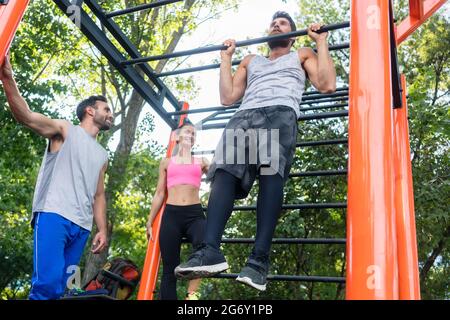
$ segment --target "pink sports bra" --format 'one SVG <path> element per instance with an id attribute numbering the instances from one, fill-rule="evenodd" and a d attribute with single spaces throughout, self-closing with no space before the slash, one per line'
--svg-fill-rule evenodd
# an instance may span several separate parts
<path id="1" fill-rule="evenodd" d="M 167 170 L 167 187 L 168 189 L 176 185 L 185 184 L 192 185 L 198 188 L 200 188 L 202 172 L 201 163 L 198 159 L 194 158 L 193 164 L 177 164 L 174 160 L 174 158 L 171 158 L 168 165 Z"/>

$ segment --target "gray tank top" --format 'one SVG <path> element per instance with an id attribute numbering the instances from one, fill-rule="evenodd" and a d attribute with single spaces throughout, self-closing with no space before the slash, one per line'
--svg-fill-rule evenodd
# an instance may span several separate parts
<path id="1" fill-rule="evenodd" d="M 252 58 L 247 68 L 247 86 L 243 100 L 241 105 L 237 111 L 252 109 L 270 106 L 281 105 L 287 106 L 293 108 L 298 118 L 300 115 L 299 107 L 305 87 L 306 75 L 296 51 L 293 51 L 288 54 L 282 56 L 272 61 L 262 56 L 258 55 Z"/>
<path id="2" fill-rule="evenodd" d="M 39 172 L 34 195 L 32 213 L 32 221 L 36 212 L 50 212 L 58 214 L 87 230 L 91 230 L 93 219 L 93 208 L 94 198 L 97 188 L 99 176 L 102 168 L 107 161 L 108 157 L 106 150 L 97 142 L 95 138 L 88 134 L 82 127 L 70 125 L 68 134 L 58 153 L 50 153 L 47 146 L 43 161 Z"/>

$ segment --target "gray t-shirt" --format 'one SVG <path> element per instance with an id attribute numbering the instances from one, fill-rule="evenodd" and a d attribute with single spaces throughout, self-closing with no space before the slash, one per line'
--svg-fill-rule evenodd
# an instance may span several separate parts
<path id="1" fill-rule="evenodd" d="M 303 93 L 305 89 L 306 74 L 302 67 L 297 51 L 293 51 L 288 54 L 282 56 L 274 60 L 269 59 L 259 55 L 254 56 L 247 67 L 247 86 L 241 106 L 236 110 L 239 111 L 258 108 L 279 105 L 283 105 L 293 108 L 298 118 L 300 114 L 299 106 L 301 102 Z"/>
<path id="2" fill-rule="evenodd" d="M 70 125 L 68 134 L 59 151 L 53 154 L 49 153 L 47 148 L 41 166 L 36 185 L 33 203 L 32 214 L 33 212 L 32 221 L 36 212 L 50 212 L 58 214 L 87 230 L 91 230 L 93 219 L 93 208 L 94 198 L 97 188 L 99 176 L 102 168 L 107 161 L 108 157 L 106 150 L 90 135 L 80 126 Z"/>

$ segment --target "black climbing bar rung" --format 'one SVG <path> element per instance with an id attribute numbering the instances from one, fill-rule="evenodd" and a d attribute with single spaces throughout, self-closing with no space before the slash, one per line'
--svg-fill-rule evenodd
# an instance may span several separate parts
<path id="1" fill-rule="evenodd" d="M 329 176 L 334 176 L 345 175 L 347 174 L 347 170 L 320 170 L 318 171 L 310 171 L 293 173 L 289 174 L 289 177 L 295 178 L 296 177 L 310 177 Z M 206 181 L 206 178 L 203 178 L 202 181 Z"/>
<path id="2" fill-rule="evenodd" d="M 346 239 L 333 238 L 329 239 L 321 238 L 272 238 L 272 244 L 346 244 Z M 225 238 L 220 242 L 224 243 L 237 244 L 251 244 L 255 242 L 255 238 Z"/>
<path id="3" fill-rule="evenodd" d="M 176 75 L 190 73 L 203 71 L 208 70 L 216 69 L 220 68 L 220 63 L 214 63 L 216 64 L 212 64 L 201 66 L 188 68 L 170 71 L 164 72 L 158 73 L 160 74 L 155 74 L 156 77 L 163 77 Z M 346 49 L 350 48 L 348 42 L 343 44 L 331 46 L 329 47 L 329 51 L 333 51 Z M 235 66 L 240 64 L 242 60 L 233 60 L 231 64 Z"/>
<path id="4" fill-rule="evenodd" d="M 333 118 L 343 117 L 347 117 L 349 112 L 347 111 L 349 110 L 339 110 L 341 111 L 327 112 L 323 112 L 310 114 L 302 115 L 298 118 L 298 121 L 302 121 L 315 120 Z M 225 128 L 227 123 L 225 121 L 224 123 L 210 124 L 202 126 L 202 130 L 220 129 L 224 129 Z"/>
<path id="5" fill-rule="evenodd" d="M 296 147 L 307 147 L 318 146 L 331 145 L 348 144 L 348 139 L 334 139 L 332 140 L 328 140 L 310 141 L 306 141 L 297 143 Z"/>
<path id="6" fill-rule="evenodd" d="M 326 98 L 339 97 L 348 96 L 348 92 L 333 92 L 335 93 L 331 93 L 317 94 L 305 96 L 302 98 L 302 102 L 306 101 L 323 99 Z"/>
<path id="7" fill-rule="evenodd" d="M 154 74 L 158 77 L 163 77 L 176 75 L 190 73 L 208 70 L 220 68 L 220 63 L 216 63 L 218 64 L 213 64 L 196 67 L 182 69 L 165 72 L 162 72 L 158 74 Z M 232 65 L 235 66 L 235 65 L 239 65 L 242 60 L 234 60 L 236 61 L 232 61 Z"/>
<path id="8" fill-rule="evenodd" d="M 300 111 L 306 111 L 319 110 L 328 109 L 337 108 L 348 107 L 348 103 L 343 103 L 341 104 L 336 104 L 328 105 L 316 106 L 304 108 L 300 108 Z"/>
<path id="9" fill-rule="evenodd" d="M 215 152 L 215 150 L 203 150 L 199 151 L 194 151 L 193 150 L 192 155 L 205 155 L 214 154 Z"/>
<path id="10" fill-rule="evenodd" d="M 313 282 L 336 283 L 345 283 L 345 277 L 336 277 L 314 276 L 303 276 L 281 275 L 268 275 L 266 280 L 273 281 L 290 281 L 309 282 Z M 226 273 L 222 273 L 214 276 L 211 278 L 233 279 L 237 278 L 238 274 Z"/>
<path id="11" fill-rule="evenodd" d="M 314 120 L 331 118 L 344 117 L 348 116 L 348 110 L 339 110 L 341 111 L 329 112 L 324 112 L 309 114 L 305 115 L 301 115 L 298 120 L 301 121 Z"/>
<path id="12" fill-rule="evenodd" d="M 321 92 L 317 91 L 307 91 L 303 93 L 303 96 L 307 96 L 312 95 L 321 94 Z M 342 88 L 337 88 L 335 92 L 347 91 L 348 93 L 349 88 L 347 87 L 340 87 Z"/>
<path id="13" fill-rule="evenodd" d="M 119 10 L 106 14 L 106 18 L 110 18 L 131 13 L 162 6 L 167 5 L 173 3 L 184 1 L 185 0 L 159 0 L 161 1 L 151 2 L 153 3 L 144 4 L 129 8 L 121 10 Z"/>
<path id="14" fill-rule="evenodd" d="M 347 203 L 343 202 L 345 203 L 315 203 L 293 204 L 284 204 L 282 205 L 282 209 L 288 210 L 295 209 L 326 209 L 341 208 L 345 208 L 347 207 Z M 233 211 L 249 211 L 256 210 L 256 206 L 255 205 L 253 206 L 237 206 L 233 207 Z"/>
<path id="15" fill-rule="evenodd" d="M 227 111 L 231 109 L 235 110 L 238 107 L 234 106 L 226 107 L 222 106 L 218 106 L 216 107 L 212 107 L 200 108 L 188 110 L 184 110 L 173 112 L 168 113 L 169 116 L 174 116 L 186 114 L 190 114 L 207 112 L 222 111 Z"/>
<path id="16" fill-rule="evenodd" d="M 319 171 L 310 171 L 293 173 L 289 174 L 289 177 L 307 177 L 326 176 L 330 176 L 345 175 L 347 174 L 347 170 L 321 170 Z"/>
<path id="17" fill-rule="evenodd" d="M 236 103 L 235 105 L 229 106 L 205 107 L 207 108 L 195 108 L 187 110 L 181 111 L 183 110 L 168 113 L 169 116 L 174 116 L 176 115 L 189 114 L 206 112 L 223 111 L 230 111 L 239 108 L 240 103 Z M 336 92 L 331 94 L 320 94 L 314 93 L 316 94 L 306 97 L 304 97 L 303 100 L 308 100 L 307 103 L 302 102 L 301 105 L 307 104 L 318 103 L 333 101 L 341 101 L 347 98 L 329 100 L 329 101 L 319 99 L 323 99 L 339 97 L 344 97 L 348 96 L 348 92 Z M 318 100 L 316 101 L 310 101 L 312 100 Z"/>
<path id="18" fill-rule="evenodd" d="M 346 244 L 346 238 L 272 238 L 272 244 Z M 221 243 L 234 244 L 251 244 L 255 242 L 255 238 L 222 238 Z M 183 243 L 187 243 L 191 242 L 186 238 L 183 238 L 182 241 Z"/>
<path id="19" fill-rule="evenodd" d="M 337 102 L 347 100 L 350 98 L 347 96 L 342 96 L 344 97 L 339 97 L 323 99 L 319 100 L 312 100 L 314 101 L 308 100 L 303 102 L 303 100 L 300 104 L 300 106 L 304 105 L 308 105 L 322 103 L 333 102 Z"/>
<path id="20" fill-rule="evenodd" d="M 346 139 L 333 139 L 335 140 L 330 140 L 310 141 L 300 142 L 296 144 L 296 148 L 305 147 L 322 146 L 331 145 L 335 145 L 348 144 L 348 140 Z M 191 154 L 196 155 L 203 155 L 214 154 L 216 150 L 198 150 L 200 151 L 195 151 Z"/>
<path id="21" fill-rule="evenodd" d="M 229 116 L 224 116 L 220 117 L 218 116 L 211 118 L 207 119 L 207 121 L 201 121 L 204 123 L 216 120 L 230 120 L 232 116 L 233 115 L 227 115 Z"/>
<path id="22" fill-rule="evenodd" d="M 228 48 L 223 45 L 213 45 L 194 49 L 176 52 L 168 54 L 159 55 L 130 60 L 122 62 L 123 65 L 127 65 L 147 62 L 151 61 L 164 60 L 166 59 L 203 53 L 224 50 Z M 307 29 L 297 31 L 269 36 L 236 42 L 236 47 L 240 47 L 263 43 L 272 40 L 286 39 L 287 38 L 303 36 L 307 35 Z M 350 23 L 346 22 L 323 26 L 319 33 L 322 32 L 330 31 L 349 27 Z M 338 45 L 338 47 L 345 46 L 349 44 L 345 44 L 343 45 Z M 330 51 L 332 48 L 330 45 Z"/>

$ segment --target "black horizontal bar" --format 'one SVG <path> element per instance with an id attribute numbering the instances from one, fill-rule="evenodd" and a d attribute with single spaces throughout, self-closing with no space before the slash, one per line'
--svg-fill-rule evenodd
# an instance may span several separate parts
<path id="1" fill-rule="evenodd" d="M 330 94 L 318 94 L 315 90 L 314 95 L 309 95 L 302 100 L 308 100 L 307 103 L 302 102 L 301 104 L 308 104 L 335 101 L 345 100 L 343 99 L 339 99 L 335 97 L 344 97 L 349 94 L 346 92 L 337 92 Z M 168 113 L 168 115 L 172 116 L 186 114 L 200 113 L 204 112 L 223 111 L 230 111 L 239 108 L 240 103 L 236 103 L 231 106 L 223 106 L 200 108 L 199 107 L 190 109 L 188 110 L 172 112 Z M 327 101 L 325 100 L 321 101 L 318 99 L 327 99 L 329 98 L 335 98 L 332 100 Z M 345 90 L 347 88 L 343 88 L 341 91 Z M 311 101 L 316 100 L 318 101 Z"/>
<path id="2" fill-rule="evenodd" d="M 345 283 L 345 277 L 335 277 L 313 276 L 302 276 L 280 275 L 268 275 L 266 280 L 273 281 L 291 281 L 314 282 L 337 283 Z M 233 279 L 237 278 L 238 274 L 226 273 L 222 273 L 212 277 L 212 278 Z"/>
<path id="3" fill-rule="evenodd" d="M 337 139 L 333 140 L 329 140 L 311 141 L 301 142 L 297 143 L 296 147 L 306 147 L 319 146 L 330 145 L 347 144 L 349 140 L 345 139 Z M 193 155 L 206 154 L 214 154 L 215 150 L 201 150 L 199 151 L 195 151 L 192 153 Z"/>
<path id="4" fill-rule="evenodd" d="M 119 10 L 109 13 L 105 15 L 107 18 L 110 18 L 135 12 L 141 11 L 173 3 L 179 2 L 185 0 L 159 0 L 161 1 L 151 2 L 153 3 L 139 5 L 134 7 L 121 10 Z"/>
<path id="5" fill-rule="evenodd" d="M 348 92 L 335 92 L 333 93 L 315 94 L 306 96 L 302 98 L 302 102 L 306 101 L 322 99 L 326 98 L 339 97 L 348 96 Z"/>
<path id="6" fill-rule="evenodd" d="M 282 209 L 286 210 L 303 209 L 323 209 L 342 208 L 346 208 L 348 204 L 344 203 L 305 203 L 303 204 L 286 204 L 282 205 Z M 236 206 L 232 209 L 235 211 L 249 211 L 256 210 L 256 206 Z"/>
<path id="7" fill-rule="evenodd" d="M 235 109 L 238 107 L 234 106 L 228 106 L 230 107 L 224 106 L 216 106 L 218 107 L 213 107 L 199 108 L 187 110 L 182 110 L 168 113 L 169 116 L 173 116 L 185 114 L 190 114 L 206 112 L 223 111 L 227 111 L 230 109 Z"/>
<path id="8" fill-rule="evenodd" d="M 303 93 L 303 96 L 315 95 L 316 94 L 322 94 L 318 91 L 307 91 Z M 349 88 L 347 87 L 343 87 L 341 88 L 337 88 L 335 92 L 347 91 L 348 93 Z"/>
<path id="9" fill-rule="evenodd" d="M 347 174 L 347 170 L 322 170 L 320 171 L 313 171 L 301 172 L 293 173 L 289 174 L 289 177 L 306 177 L 325 176 L 345 175 Z"/>
<path id="10" fill-rule="evenodd" d="M 346 244 L 346 239 L 344 238 L 286 238 L 272 238 L 272 244 Z M 222 238 L 221 243 L 238 244 L 250 244 L 255 242 L 255 238 Z M 183 238 L 182 241 L 184 243 L 190 243 L 189 239 Z"/>
<path id="11" fill-rule="evenodd" d="M 350 98 L 347 96 L 343 96 L 344 97 L 325 98 L 327 99 L 312 100 L 302 101 L 300 104 L 300 106 L 305 105 L 317 104 L 322 103 L 333 102 L 337 102 L 347 100 Z"/>
<path id="12" fill-rule="evenodd" d="M 301 115 L 298 120 L 301 121 L 313 120 L 322 119 L 333 118 L 340 117 L 344 117 L 348 116 L 348 110 L 339 110 L 341 111 L 329 112 L 324 112 L 309 114 L 305 115 Z"/>
<path id="13" fill-rule="evenodd" d="M 343 103 L 341 104 L 334 104 L 330 105 L 314 106 L 305 108 L 301 108 L 299 109 L 301 112 L 306 111 L 319 110 L 337 108 L 348 107 L 348 103 Z"/>
<path id="14" fill-rule="evenodd" d="M 335 238 L 331 239 L 309 238 L 272 238 L 272 244 L 346 244 L 346 239 L 341 239 Z M 250 244 L 255 242 L 255 238 L 235 238 L 233 239 L 229 238 L 227 239 L 222 239 L 221 243 L 244 244 Z"/>
<path id="15" fill-rule="evenodd" d="M 298 172 L 289 174 L 289 177 L 295 178 L 296 177 L 310 177 L 329 176 L 347 175 L 347 170 L 320 170 L 318 171 L 314 171 Z M 206 181 L 206 178 L 203 178 L 202 181 Z"/>
<path id="16" fill-rule="evenodd" d="M 297 143 L 297 147 L 307 147 L 316 146 L 331 145 L 344 144 L 348 144 L 348 139 L 335 139 L 333 140 L 325 140 L 313 141 L 309 141 L 301 142 Z"/>
<path id="17" fill-rule="evenodd" d="M 212 118 L 206 120 L 208 121 L 202 121 L 202 123 L 204 123 L 216 120 L 230 120 L 232 116 L 233 115 L 227 115 L 229 116 L 225 116 L 219 117 L 219 116 Z M 220 113 L 219 115 L 221 115 Z"/>
<path id="18" fill-rule="evenodd" d="M 176 75 L 196 72 L 208 70 L 216 69 L 220 68 L 220 63 L 214 63 L 216 64 L 212 64 L 201 66 L 188 68 L 175 70 L 166 72 L 162 72 L 158 74 L 155 74 L 156 77 L 163 77 Z M 344 43 L 344 44 L 329 46 L 329 51 L 334 51 L 339 50 L 346 49 L 350 48 L 348 43 Z M 231 64 L 233 66 L 239 65 L 240 64 L 242 60 L 233 60 Z"/>
<path id="19" fill-rule="evenodd" d="M 298 121 L 302 121 L 315 120 L 331 118 L 344 117 L 348 116 L 348 110 L 339 110 L 341 111 L 328 112 L 324 112 L 302 115 L 298 118 Z M 223 122 L 225 123 L 210 124 L 202 126 L 202 130 L 220 129 L 224 129 L 225 128 L 227 123 Z"/>
<path id="20" fill-rule="evenodd" d="M 203 53 L 215 51 L 225 50 L 228 48 L 223 45 L 213 45 L 194 49 L 176 52 L 168 54 L 159 55 L 130 60 L 121 62 L 122 64 L 127 65 L 166 59 Z M 307 29 L 297 31 L 258 38 L 236 42 L 236 47 L 240 47 L 252 45 L 266 42 L 270 40 L 276 40 L 289 38 L 303 36 L 307 35 Z M 319 32 L 319 33 L 329 31 L 345 28 L 349 27 L 350 23 L 348 21 L 343 23 L 333 24 L 331 25 L 323 26 Z"/>
<path id="21" fill-rule="evenodd" d="M 220 67 L 220 62 L 216 64 L 204 65 L 204 66 L 188 68 L 164 72 L 158 74 L 154 74 L 158 77 L 160 77 L 171 76 L 176 75 L 189 73 L 203 71 L 212 69 L 216 69 Z M 232 61 L 232 65 L 235 66 L 235 65 L 239 65 L 242 60 L 234 60 L 236 61 Z"/>

